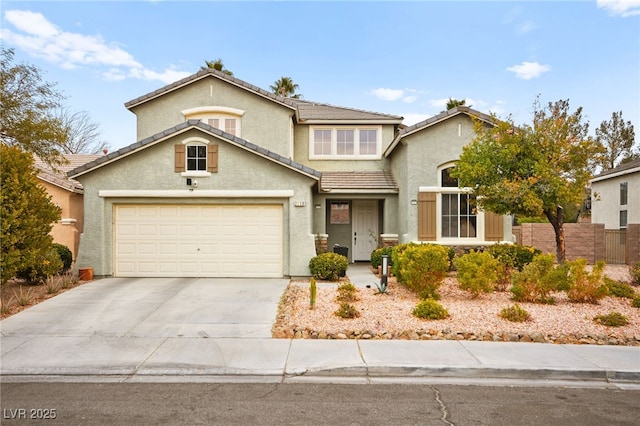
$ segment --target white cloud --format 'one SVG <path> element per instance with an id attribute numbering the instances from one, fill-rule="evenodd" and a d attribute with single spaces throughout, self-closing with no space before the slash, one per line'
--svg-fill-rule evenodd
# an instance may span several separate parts
<path id="1" fill-rule="evenodd" d="M 372 95 L 380 99 L 387 101 L 395 101 L 400 99 L 405 95 L 405 91 L 401 89 L 378 88 L 371 91 Z"/>
<path id="2" fill-rule="evenodd" d="M 410 96 L 406 96 L 401 100 L 405 103 L 409 103 L 408 104 L 414 103 L 417 99 L 418 97 L 414 95 L 408 95 Z"/>
<path id="3" fill-rule="evenodd" d="M 408 126 L 418 123 L 427 119 L 433 116 L 432 114 L 418 113 L 408 113 L 404 114 L 399 114 L 404 118 L 402 123 Z"/>
<path id="4" fill-rule="evenodd" d="M 115 43 L 108 43 L 99 36 L 81 34 L 63 31 L 47 20 L 42 14 L 29 11 L 15 10 L 5 12 L 6 21 L 15 27 L 18 32 L 7 29 L 2 29 L 2 39 L 24 50 L 31 55 L 56 64 L 65 69 L 72 69 L 85 66 L 104 67 L 109 67 L 108 71 L 103 72 L 103 76 L 110 80 L 122 80 L 128 77 L 149 80 L 158 80 L 164 83 L 169 83 L 186 76 L 191 73 L 172 70 L 166 70 L 160 73 L 145 69 L 143 65 L 136 61 L 134 57 Z"/>
<path id="5" fill-rule="evenodd" d="M 597 0 L 597 7 L 607 10 L 610 15 L 615 16 L 627 17 L 632 16 L 640 15 L 640 0 Z"/>
<path id="6" fill-rule="evenodd" d="M 543 65 L 536 62 L 526 62 L 526 61 L 519 65 L 515 65 L 511 67 L 507 68 L 507 70 L 515 73 L 517 77 L 526 80 L 538 77 L 552 68 L 548 65 Z"/>

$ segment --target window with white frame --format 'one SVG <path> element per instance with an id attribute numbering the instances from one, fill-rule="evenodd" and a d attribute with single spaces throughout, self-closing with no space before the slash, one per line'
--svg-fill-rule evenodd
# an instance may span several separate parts
<path id="1" fill-rule="evenodd" d="M 207 146 L 202 144 L 188 144 L 186 147 L 186 171 L 207 171 Z"/>
<path id="2" fill-rule="evenodd" d="M 218 106 L 208 106 L 189 109 L 182 112 L 186 120 L 193 119 L 201 120 L 203 122 L 211 126 L 236 136 L 241 136 L 241 118 L 244 114 L 244 111 L 233 108 Z"/>
<path id="3" fill-rule="evenodd" d="M 475 196 L 458 190 L 450 192 L 443 189 L 441 196 L 441 236 L 444 238 L 477 238 L 477 211 L 475 207 Z M 450 173 L 454 167 L 448 167 L 441 170 L 441 186 L 444 188 L 454 188 L 458 189 L 458 180 L 452 177 Z"/>
<path id="4" fill-rule="evenodd" d="M 311 159 L 376 159 L 381 157 L 381 126 L 371 126 L 363 127 L 353 126 L 331 127 L 318 126 L 310 128 L 310 148 L 309 153 Z"/>

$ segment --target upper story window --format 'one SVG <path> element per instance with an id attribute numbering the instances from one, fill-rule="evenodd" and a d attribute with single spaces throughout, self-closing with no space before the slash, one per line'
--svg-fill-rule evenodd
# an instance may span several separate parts
<path id="1" fill-rule="evenodd" d="M 627 205 L 628 201 L 628 182 L 624 182 L 620 183 L 620 205 Z"/>
<path id="2" fill-rule="evenodd" d="M 241 119 L 245 111 L 232 108 L 217 106 L 208 106 L 189 109 L 182 112 L 186 120 L 191 119 L 198 119 L 211 126 L 219 129 L 236 136 L 241 136 Z"/>
<path id="3" fill-rule="evenodd" d="M 310 159 L 379 159 L 381 156 L 381 126 L 354 127 L 350 126 L 332 127 L 323 127 L 310 127 L 310 149 L 309 155 Z"/>

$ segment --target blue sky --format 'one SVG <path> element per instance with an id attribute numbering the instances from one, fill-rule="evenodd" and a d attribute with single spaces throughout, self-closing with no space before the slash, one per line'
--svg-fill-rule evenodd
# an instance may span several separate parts
<path id="1" fill-rule="evenodd" d="M 538 94 L 543 104 L 569 98 L 572 111 L 581 106 L 592 131 L 615 111 L 622 111 L 625 121 L 631 120 L 636 130 L 636 141 L 640 140 L 640 0 L 556 1 L 418 1 L 400 2 L 352 1 L 348 2 L 266 1 L 29 1 L 3 0 L 1 12 L 1 38 L 6 47 L 15 49 L 15 61 L 32 64 L 43 70 L 43 77 L 67 97 L 64 104 L 72 111 L 86 111 L 100 126 L 102 137 L 114 150 L 135 142 L 135 115 L 124 108 L 124 103 L 198 71 L 205 61 L 220 58 L 236 77 L 266 89 L 282 76 L 293 78 L 305 100 L 404 116 L 408 125 L 442 112 L 449 97 L 466 100 L 474 109 L 504 117 L 511 114 L 516 123 L 531 123 L 533 104 Z"/>

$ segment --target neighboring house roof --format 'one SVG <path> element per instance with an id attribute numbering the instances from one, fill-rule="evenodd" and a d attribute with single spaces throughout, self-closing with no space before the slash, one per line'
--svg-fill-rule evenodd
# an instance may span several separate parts
<path id="1" fill-rule="evenodd" d="M 633 160 L 606 171 L 602 173 L 590 180 L 591 183 L 605 180 L 628 174 L 640 172 L 640 157 L 639 159 Z"/>
<path id="2" fill-rule="evenodd" d="M 277 95 L 223 72 L 208 68 L 154 91 L 141 96 L 125 103 L 125 107 L 130 110 L 146 102 L 159 97 L 205 78 L 217 78 L 290 109 L 295 112 L 298 122 L 347 121 L 351 123 L 360 121 L 382 123 L 401 123 L 402 117 L 393 115 L 371 112 L 296 99 L 284 97 Z"/>
<path id="3" fill-rule="evenodd" d="M 102 155 L 70 154 L 66 154 L 62 156 L 66 159 L 66 163 L 56 166 L 57 170 L 52 169 L 47 163 L 38 158 L 35 159 L 35 166 L 39 169 L 38 178 L 51 184 L 74 193 L 83 194 L 83 187 L 79 182 L 74 179 L 67 177 L 66 173 L 71 170 L 96 159 L 102 157 Z"/>
<path id="4" fill-rule="evenodd" d="M 320 190 L 326 192 L 347 192 L 351 193 L 356 192 L 381 193 L 386 192 L 397 193 L 399 189 L 397 184 L 391 171 L 336 171 L 334 172 L 322 172 L 322 176 L 320 180 Z"/>
<path id="5" fill-rule="evenodd" d="M 464 114 L 476 119 L 483 121 L 489 124 L 495 123 L 496 119 L 489 115 L 465 106 L 458 106 L 447 111 L 442 112 L 434 116 L 410 126 L 401 128 L 398 134 L 394 140 L 385 151 L 384 155 L 387 156 L 393 151 L 403 138 L 432 126 L 446 120 L 459 115 Z"/>
<path id="6" fill-rule="evenodd" d="M 73 169 L 68 172 L 68 176 L 73 177 L 77 177 L 116 161 L 191 129 L 197 128 L 205 132 L 224 140 L 229 143 L 293 170 L 318 180 L 322 176 L 320 172 L 271 151 L 258 146 L 245 140 L 204 123 L 200 120 L 188 120 L 171 128 L 113 152 Z"/>

